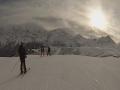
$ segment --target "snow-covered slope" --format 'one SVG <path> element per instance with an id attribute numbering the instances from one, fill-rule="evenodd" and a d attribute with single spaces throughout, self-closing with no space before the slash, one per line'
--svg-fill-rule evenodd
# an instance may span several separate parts
<path id="1" fill-rule="evenodd" d="M 18 63 L 19 58 L 17 57 L 8 58 L 6 57 L 0 57 L 0 90 L 120 90 L 120 60 L 115 58 L 110 57 L 106 58 L 97 58 L 82 56 L 78 56 L 70 55 L 72 56 L 66 55 L 68 56 L 54 56 L 48 57 L 32 56 L 28 56 L 27 61 L 26 59 L 27 67 L 31 67 L 31 69 L 27 74 L 23 76 L 19 76 L 19 61 Z"/>

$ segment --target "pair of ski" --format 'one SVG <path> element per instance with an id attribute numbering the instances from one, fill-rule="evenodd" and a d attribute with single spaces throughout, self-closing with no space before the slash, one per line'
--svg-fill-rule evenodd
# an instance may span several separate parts
<path id="1" fill-rule="evenodd" d="M 20 75 L 19 75 L 21 79 L 27 74 L 30 69 L 31 68 L 27 68 L 27 71 L 26 72 L 21 74 L 20 72 Z"/>

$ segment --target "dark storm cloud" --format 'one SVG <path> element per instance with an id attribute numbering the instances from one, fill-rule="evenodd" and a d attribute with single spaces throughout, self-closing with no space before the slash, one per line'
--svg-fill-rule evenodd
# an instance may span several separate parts
<path id="1" fill-rule="evenodd" d="M 12 2 L 17 1 L 15 0 L 0 0 L 1 5 L 2 4 Z"/>

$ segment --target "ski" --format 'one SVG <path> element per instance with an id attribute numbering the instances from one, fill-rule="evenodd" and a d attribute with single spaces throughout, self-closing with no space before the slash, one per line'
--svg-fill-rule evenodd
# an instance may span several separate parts
<path id="1" fill-rule="evenodd" d="M 26 74 L 27 74 L 30 69 L 30 68 L 31 67 L 27 68 L 26 72 L 22 74 L 21 75 L 21 80 L 25 75 Z"/>

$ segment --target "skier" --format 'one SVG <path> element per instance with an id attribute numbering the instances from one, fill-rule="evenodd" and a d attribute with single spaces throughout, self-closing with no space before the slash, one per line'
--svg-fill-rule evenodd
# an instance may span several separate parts
<path id="1" fill-rule="evenodd" d="M 49 55 L 50 57 L 51 53 L 51 49 L 48 45 L 47 53 L 47 57 Z"/>
<path id="2" fill-rule="evenodd" d="M 18 51 L 20 59 L 21 64 L 20 65 L 21 74 L 26 73 L 27 72 L 26 67 L 25 58 L 27 58 L 26 50 L 22 42 L 21 45 L 19 47 Z"/>
<path id="3" fill-rule="evenodd" d="M 41 56 L 44 56 L 44 46 L 42 44 L 41 49 Z"/>

